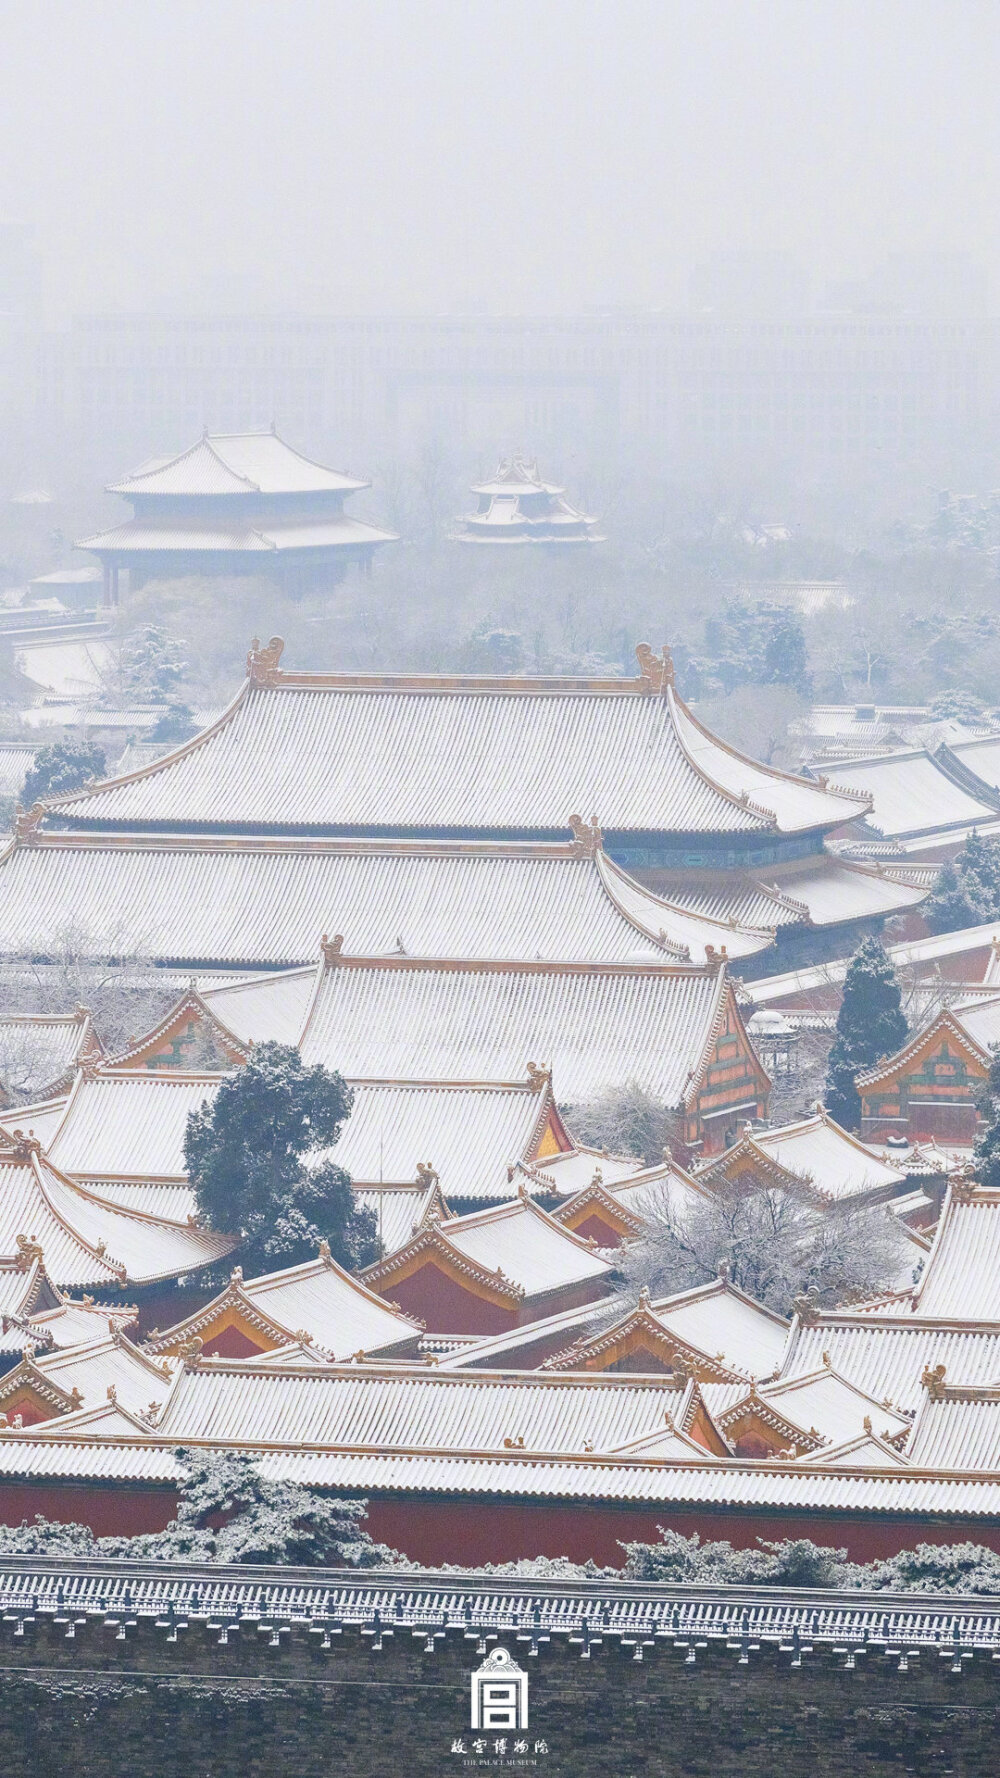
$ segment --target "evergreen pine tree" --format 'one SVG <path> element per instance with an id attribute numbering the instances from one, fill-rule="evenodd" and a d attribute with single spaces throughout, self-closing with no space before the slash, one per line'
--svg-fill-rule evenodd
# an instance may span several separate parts
<path id="1" fill-rule="evenodd" d="M 1000 841 L 991 837 L 984 837 L 973 831 L 956 857 L 942 868 L 935 888 L 922 909 L 932 932 L 946 932 L 1000 918 Z"/>
<path id="2" fill-rule="evenodd" d="M 240 1257 L 245 1273 L 273 1271 L 314 1258 L 319 1240 L 326 1239 L 337 1262 L 354 1269 L 372 1262 L 379 1253 L 374 1212 L 357 1204 L 348 1173 L 322 1155 L 335 1143 L 353 1102 L 353 1094 L 340 1075 L 320 1065 L 307 1066 L 296 1047 L 267 1042 L 256 1044 L 248 1061 L 223 1079 L 215 1098 L 189 1114 L 184 1144 L 185 1162 L 200 1212 L 211 1227 L 242 1232 Z"/>
<path id="3" fill-rule="evenodd" d="M 900 989 L 891 962 L 877 937 L 865 937 L 848 965 L 834 1043 L 829 1054 L 825 1104 L 830 1115 L 847 1129 L 856 1130 L 860 1122 L 860 1098 L 854 1082 L 856 1074 L 896 1051 L 907 1037 L 907 1025 L 901 1009 Z"/>
<path id="4" fill-rule="evenodd" d="M 106 769 L 106 756 L 102 747 L 92 741 L 67 739 L 41 747 L 35 756 L 33 765 L 27 773 L 21 795 L 22 806 L 29 808 L 39 799 L 69 795 L 93 780 L 102 777 Z"/>

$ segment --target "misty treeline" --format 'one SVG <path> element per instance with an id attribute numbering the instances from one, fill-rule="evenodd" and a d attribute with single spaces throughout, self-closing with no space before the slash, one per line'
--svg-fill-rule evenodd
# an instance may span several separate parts
<path id="1" fill-rule="evenodd" d="M 251 636 L 283 634 L 287 660 L 350 670 L 633 674 L 636 641 L 672 644 L 681 688 L 724 735 L 776 765 L 792 762 L 788 731 L 807 701 L 935 703 L 966 715 L 992 703 L 1000 674 L 996 526 L 944 525 L 928 497 L 926 513 L 890 524 L 837 507 L 827 510 L 805 491 L 779 505 L 745 475 L 731 477 L 725 491 L 657 480 L 647 465 L 628 465 L 613 453 L 592 465 L 556 448 L 540 462 L 541 473 L 565 484 L 572 503 L 599 516 L 607 542 L 563 549 L 526 545 L 469 545 L 452 541 L 455 520 L 475 505 L 468 484 L 491 468 L 489 458 L 433 443 L 376 464 L 364 515 L 390 525 L 402 540 L 378 552 L 370 579 L 350 571 L 338 585 L 294 599 L 265 578 L 155 581 L 123 600 L 107 694 L 159 696 L 204 710 L 230 697 L 241 676 Z M 24 513 L 0 511 L 0 579 L 12 583 L 71 560 L 65 531 L 26 538 Z M 0 706 L 26 701 L 15 661 L 0 662 Z M 93 511 L 73 515 L 77 530 L 96 529 L 101 510 L 95 486 Z M 791 582 L 813 583 L 813 594 L 784 594 Z M 151 629 L 163 640 L 150 649 Z"/>

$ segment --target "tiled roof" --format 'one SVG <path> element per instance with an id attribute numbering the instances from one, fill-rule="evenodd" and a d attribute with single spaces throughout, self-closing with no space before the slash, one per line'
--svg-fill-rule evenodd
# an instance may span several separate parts
<path id="1" fill-rule="evenodd" d="M 760 1305 L 734 1286 L 720 1279 L 670 1298 L 657 1301 L 653 1306 L 658 1320 L 690 1344 L 721 1360 L 736 1371 L 764 1377 L 780 1365 L 788 1341 L 789 1327 L 782 1317 Z"/>
<path id="2" fill-rule="evenodd" d="M 32 836 L 32 843 L 15 845 L 0 862 L 0 947 L 10 956 L 54 954 L 67 923 L 75 920 L 92 955 L 103 957 L 128 946 L 153 962 L 254 967 L 302 963 L 315 957 L 323 932 L 341 934 L 348 953 L 374 956 L 401 951 L 408 955 L 610 961 L 668 958 L 705 960 L 705 945 L 727 946 L 732 957 L 759 950 L 771 942 L 767 933 L 743 933 L 676 910 L 599 857 L 574 856 L 573 847 L 341 842 L 242 842 L 80 834 Z"/>
<path id="3" fill-rule="evenodd" d="M 904 1183 L 905 1173 L 889 1165 L 825 1114 L 821 1113 L 792 1124 L 753 1132 L 753 1143 L 790 1172 L 807 1180 L 818 1190 L 834 1200 Z"/>
<path id="4" fill-rule="evenodd" d="M 911 1465 L 922 1468 L 1000 1473 L 1000 1391 L 995 1384 L 982 1388 L 948 1388 L 926 1393 L 918 1411 L 906 1449 Z"/>
<path id="5" fill-rule="evenodd" d="M 832 826 L 864 811 L 866 803 L 744 760 L 701 730 L 669 686 L 656 692 L 649 681 L 400 679 L 289 673 L 276 666 L 256 671 L 214 727 L 142 772 L 59 803 L 58 819 L 139 827 L 150 824 L 289 832 L 314 831 L 562 834 L 575 816 L 595 814 L 606 830 L 743 834 L 810 831 Z"/>
<path id="6" fill-rule="evenodd" d="M 760 1384 L 758 1398 L 805 1432 L 815 1431 L 821 1440 L 836 1445 L 858 1436 L 865 1430 L 864 1421 L 869 1420 L 877 1433 L 897 1437 L 909 1430 L 910 1421 L 897 1410 L 887 1408 L 825 1364 L 813 1373 Z"/>
<path id="7" fill-rule="evenodd" d="M 711 1039 L 726 986 L 724 974 L 691 969 L 578 967 L 550 968 L 512 965 L 450 966 L 393 961 L 380 964 L 347 960 L 325 970 L 300 1043 L 304 1060 L 334 1066 L 351 1079 L 515 1080 L 523 1078 L 529 1061 L 551 1065 L 562 1098 L 570 1103 L 587 1098 L 612 1082 L 634 1079 L 669 1105 L 678 1105 Z M 240 1036 L 231 1003 L 205 996 Z"/>
<path id="8" fill-rule="evenodd" d="M 94 1407 L 106 1402 L 110 1388 L 124 1408 L 133 1413 L 142 1412 L 155 1402 L 159 1406 L 164 1401 L 172 1380 L 172 1366 L 164 1361 L 154 1361 L 140 1350 L 121 1332 L 109 1333 L 105 1321 L 103 1337 L 91 1337 L 81 1344 L 58 1348 L 50 1352 L 36 1352 L 26 1364 L 58 1390 L 68 1396 L 77 1390 L 82 1407 Z M 6 1401 L 18 1388 L 23 1367 L 18 1367 L 0 1379 L 0 1412 L 5 1409 Z"/>
<path id="9" fill-rule="evenodd" d="M 108 488 L 109 492 L 128 495 L 333 492 L 347 493 L 368 487 L 368 483 L 313 464 L 271 431 L 259 432 L 206 434 L 197 443 L 175 457 L 153 459 Z"/>
<path id="10" fill-rule="evenodd" d="M 588 1440 L 595 1451 L 610 1450 L 662 1423 L 665 1404 L 678 1401 L 679 1391 L 661 1381 L 481 1373 L 472 1378 L 433 1370 L 325 1369 L 272 1373 L 209 1360 L 179 1375 L 157 1430 L 164 1439 L 258 1444 L 311 1444 L 389 1452 L 410 1448 L 430 1451 L 467 1450 L 502 1453 L 506 1443 L 523 1439 L 525 1451 L 582 1453 Z"/>
<path id="11" fill-rule="evenodd" d="M 669 892 L 671 898 L 697 915 L 737 921 L 743 927 L 779 927 L 807 923 L 820 927 L 863 917 L 890 914 L 921 904 L 928 892 L 928 885 L 902 882 L 876 869 L 824 856 L 775 878 L 752 877 L 739 872 L 682 883 Z"/>
<path id="12" fill-rule="evenodd" d="M 330 1157 L 347 1170 L 356 1186 L 418 1183 L 420 1165 L 434 1168 L 446 1196 L 473 1199 L 510 1198 L 517 1190 L 508 1177 L 508 1166 L 530 1156 L 551 1109 L 551 1087 L 539 1091 L 527 1085 L 364 1082 L 354 1088 L 354 1105 Z"/>
<path id="13" fill-rule="evenodd" d="M 524 1291 L 528 1298 L 583 1281 L 611 1282 L 615 1267 L 558 1224 L 530 1200 L 521 1197 L 513 1202 L 441 1223 L 440 1233 L 458 1252 L 490 1272 L 499 1272 Z"/>
<path id="14" fill-rule="evenodd" d="M 527 1171 L 530 1180 L 536 1182 L 539 1189 L 548 1189 L 568 1198 L 593 1183 L 598 1173 L 603 1184 L 611 1189 L 645 1171 L 645 1164 L 640 1158 L 607 1155 L 596 1149 L 580 1145 L 567 1153 L 547 1155 L 534 1162 Z"/>
<path id="15" fill-rule="evenodd" d="M 847 1470 L 834 1463 L 746 1465 L 707 1458 L 703 1464 L 678 1464 L 600 1455 L 532 1456 L 526 1451 L 479 1451 L 303 1450 L 292 1437 L 283 1449 L 262 1452 L 259 1469 L 265 1478 L 357 1493 L 376 1491 L 404 1495 L 448 1494 L 490 1497 L 630 1501 L 668 1508 L 672 1505 L 936 1515 L 946 1526 L 949 1516 L 995 1518 L 1000 1510 L 1000 1482 L 991 1476 L 914 1473 L 910 1467 L 875 1473 Z M 70 1478 L 85 1480 L 169 1482 L 177 1480 L 176 1438 L 194 1438 L 191 1432 L 171 1434 L 170 1440 L 115 1437 L 107 1442 L 62 1432 L 57 1421 L 43 1434 L 39 1428 L 0 1436 L 0 1474 L 10 1479 Z M 190 1400 L 191 1418 L 204 1419 L 213 1404 L 203 1396 L 197 1405 Z M 281 1419 L 313 1419 L 308 1400 Z M 252 1379 L 257 1389 L 280 1379 L 260 1369 Z M 244 1405 L 257 1406 L 250 1388 Z"/>
<path id="16" fill-rule="evenodd" d="M 243 1042 L 276 1041 L 288 1044 L 298 1043 L 318 982 L 317 965 L 274 973 L 266 973 L 226 982 L 216 989 L 207 978 L 199 984 L 202 997 L 213 1012 L 232 1033 Z"/>
<path id="17" fill-rule="evenodd" d="M 100 554 L 104 552 L 232 552 L 270 554 L 299 549 L 370 546 L 397 540 L 395 535 L 346 514 L 337 513 L 325 519 L 257 518 L 253 524 L 223 523 L 206 518 L 202 523 L 189 514 L 173 523 L 138 517 L 126 520 L 112 529 L 78 540 L 76 547 Z"/>
<path id="18" fill-rule="evenodd" d="M 76 1288 L 93 1284 L 143 1283 L 195 1270 L 223 1256 L 234 1244 L 231 1238 L 123 1212 L 74 1184 L 36 1152 L 7 1141 L 0 1152 L 0 1253 L 14 1253 L 27 1242 L 41 1248 L 47 1273 L 62 1288 Z"/>
<path id="19" fill-rule="evenodd" d="M 38 749 L 34 746 L 23 746 L 11 743 L 0 743 L 0 795 L 8 797 L 20 798 L 25 778 L 34 761 L 35 754 Z"/>
<path id="20" fill-rule="evenodd" d="M 185 1177 L 183 1142 L 188 1114 L 216 1096 L 220 1075 L 193 1075 L 167 1068 L 156 1073 L 78 1074 L 56 1130 L 48 1136 L 48 1154 L 54 1165 L 75 1177 L 100 1181 L 118 1179 L 182 1181 Z"/>
<path id="21" fill-rule="evenodd" d="M 11 1337 L 20 1334 L 21 1350 L 42 1350 L 83 1345 L 105 1337 L 111 1322 L 126 1330 L 134 1326 L 138 1313 L 136 1305 L 108 1304 L 88 1298 L 83 1300 L 66 1296 L 55 1308 L 32 1312 L 30 1319 L 30 1335 L 11 1326 L 3 1344 L 6 1350 L 18 1349 L 18 1341 Z"/>
<path id="22" fill-rule="evenodd" d="M 1000 1325 L 1000 1192 L 976 1190 L 970 1196 L 952 1187 L 948 1194 L 926 1267 L 914 1294 L 915 1312 L 921 1317 Z"/>
<path id="23" fill-rule="evenodd" d="M 834 1369 L 879 1401 L 888 1401 L 902 1409 L 918 1408 L 921 1398 L 921 1379 L 925 1370 L 943 1364 L 948 1377 L 968 1383 L 991 1383 L 1000 1373 L 1000 1327 L 950 1326 L 911 1314 L 909 1318 L 871 1314 L 834 1314 L 821 1315 L 814 1325 L 796 1324 L 781 1372 L 787 1376 L 818 1370 L 826 1352 Z"/>
<path id="24" fill-rule="evenodd" d="M 438 1361 L 441 1371 L 492 1369 L 503 1368 L 530 1371 L 540 1367 L 549 1356 L 610 1327 L 622 1314 L 620 1300 L 606 1297 L 508 1330 L 500 1334 L 459 1342 L 454 1349 L 441 1356 Z"/>
<path id="25" fill-rule="evenodd" d="M 238 1271 L 225 1291 L 174 1328 L 162 1331 L 151 1343 L 152 1350 L 170 1353 L 180 1340 L 207 1330 L 224 1306 L 231 1303 L 241 1312 L 258 1311 L 265 1322 L 294 1340 L 303 1332 L 324 1355 L 345 1362 L 361 1352 L 380 1352 L 403 1346 L 414 1346 L 422 1330 L 421 1324 L 398 1312 L 333 1261 L 325 1248 L 318 1259 L 245 1281 Z"/>
<path id="26" fill-rule="evenodd" d="M 825 774 L 832 790 L 869 792 L 875 802 L 868 823 L 886 838 L 939 832 L 954 828 L 968 827 L 980 821 L 996 817 L 996 801 L 987 794 L 981 799 L 946 773 L 931 753 L 920 750 L 830 767 Z"/>
<path id="27" fill-rule="evenodd" d="M 96 1196 L 124 1209 L 149 1215 L 165 1221 L 186 1225 L 197 1210 L 195 1195 L 187 1181 L 107 1178 L 88 1178 L 85 1182 L 88 1189 Z"/>
<path id="28" fill-rule="evenodd" d="M 360 1206 L 371 1209 L 376 1219 L 376 1228 L 383 1255 L 392 1254 L 408 1243 L 416 1231 L 423 1223 L 431 1189 L 420 1186 L 401 1187 L 397 1186 L 380 1189 L 357 1189 L 355 1195 Z"/>

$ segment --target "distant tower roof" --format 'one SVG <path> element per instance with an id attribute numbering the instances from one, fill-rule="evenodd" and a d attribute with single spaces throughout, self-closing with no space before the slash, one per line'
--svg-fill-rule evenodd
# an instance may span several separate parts
<path id="1" fill-rule="evenodd" d="M 581 512 L 570 504 L 562 487 L 542 481 L 536 460 L 516 455 L 501 460 L 492 481 L 472 485 L 472 491 L 478 498 L 478 510 L 460 520 L 455 536 L 458 541 L 481 543 L 519 543 L 578 544 L 604 541 L 596 533 L 597 519 Z"/>
<path id="2" fill-rule="evenodd" d="M 228 434 L 205 434 L 192 447 L 173 457 L 152 459 L 118 482 L 109 486 L 107 491 L 124 495 L 195 495 L 199 494 L 353 492 L 369 487 L 368 480 L 355 479 L 312 462 L 283 441 L 273 430 Z"/>

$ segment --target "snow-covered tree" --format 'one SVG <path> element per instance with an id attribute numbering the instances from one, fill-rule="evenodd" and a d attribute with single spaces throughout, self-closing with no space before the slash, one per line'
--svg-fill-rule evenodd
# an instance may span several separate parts
<path id="1" fill-rule="evenodd" d="M 646 1213 L 646 1232 L 624 1250 L 620 1262 L 631 1295 L 645 1285 L 655 1297 L 669 1295 L 709 1281 L 723 1271 L 741 1289 L 781 1313 L 789 1313 L 796 1298 L 807 1291 L 820 1307 L 877 1293 L 896 1280 L 905 1261 L 905 1238 L 885 1205 L 858 1203 L 823 1208 L 771 1185 L 739 1182 L 692 1201 L 665 1197 Z"/>
<path id="2" fill-rule="evenodd" d="M 975 1164 L 976 1176 L 983 1185 L 995 1190 L 1000 1184 L 1000 1046 L 994 1045 L 991 1049 L 991 1059 L 987 1079 L 979 1096 L 979 1110 L 984 1121 L 975 1146 Z"/>
<path id="3" fill-rule="evenodd" d="M 855 1083 L 855 1075 L 896 1051 L 906 1039 L 907 1027 L 901 1008 L 901 992 L 893 966 L 880 941 L 872 936 L 864 939 L 848 965 L 834 1042 L 829 1056 L 825 1104 L 831 1116 L 845 1128 L 856 1131 L 860 1123 L 860 1099 Z"/>
<path id="4" fill-rule="evenodd" d="M 933 891 L 921 909 L 932 932 L 945 932 L 987 922 L 1000 916 L 1000 839 L 982 836 L 973 831 L 960 852 L 942 867 Z"/>
<path id="5" fill-rule="evenodd" d="M 295 1483 L 266 1479 L 252 1454 L 230 1451 L 180 1451 L 176 1452 L 182 1466 L 177 1515 L 162 1531 L 133 1537 L 96 1537 L 86 1524 L 49 1522 L 40 1516 L 16 1526 L 0 1526 L 0 1555 L 77 1558 L 118 1557 L 130 1559 L 330 1566 L 407 1566 L 406 1560 L 393 1550 L 373 1542 L 363 1525 L 368 1504 L 363 1499 L 330 1497 Z"/>
<path id="6" fill-rule="evenodd" d="M 341 1076 L 320 1065 L 306 1066 L 297 1047 L 264 1042 L 255 1047 L 248 1062 L 223 1081 L 214 1100 L 189 1115 L 184 1147 L 186 1167 L 202 1214 L 211 1226 L 243 1232 L 243 1267 L 262 1272 L 314 1257 L 320 1239 L 328 1240 L 334 1257 L 351 1268 L 369 1263 L 378 1253 L 374 1213 L 356 1206 L 348 1173 L 319 1156 L 335 1142 L 354 1098 Z"/>
<path id="7" fill-rule="evenodd" d="M 677 1117 L 663 1102 L 633 1079 L 606 1089 L 588 1101 L 561 1107 L 576 1140 L 585 1145 L 623 1156 L 633 1156 L 649 1165 L 658 1165 L 673 1136 L 677 1135 Z"/>
<path id="8" fill-rule="evenodd" d="M 122 640 L 118 653 L 116 676 L 122 697 L 142 703 L 172 702 L 176 700 L 188 670 L 188 663 L 184 656 L 184 644 L 174 639 L 159 625 L 143 624 L 129 631 Z"/>
<path id="9" fill-rule="evenodd" d="M 103 748 L 91 741 L 66 739 L 52 743 L 39 749 L 26 776 L 21 795 L 22 806 L 29 808 L 40 799 L 69 795 L 93 780 L 101 778 L 106 772 L 106 756 Z"/>

